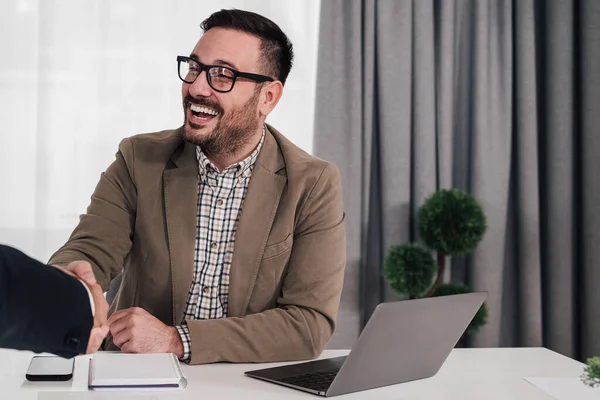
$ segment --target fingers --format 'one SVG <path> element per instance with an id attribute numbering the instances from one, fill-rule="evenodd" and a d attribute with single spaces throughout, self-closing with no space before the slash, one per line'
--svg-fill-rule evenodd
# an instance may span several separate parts
<path id="1" fill-rule="evenodd" d="M 113 343 L 118 347 L 122 349 L 124 345 L 130 341 L 132 337 L 132 331 L 129 329 L 124 329 L 119 332 L 120 333 L 114 334 L 113 332 Z"/>
<path id="2" fill-rule="evenodd" d="M 141 315 L 148 314 L 148 312 L 141 308 L 137 307 L 129 307 L 131 308 L 124 309 L 116 312 L 112 314 L 108 321 L 108 324 L 111 325 L 120 319 L 130 315 Z"/>
<path id="3" fill-rule="evenodd" d="M 144 313 L 148 313 L 144 310 L 136 307 L 132 307 L 127 309 L 118 311 L 111 315 L 108 321 L 108 325 L 113 336 L 117 335 L 124 330 L 128 329 L 133 327 L 135 323 L 134 320 L 140 317 Z"/>
<path id="4" fill-rule="evenodd" d="M 129 328 L 133 327 L 133 322 L 130 317 L 124 317 L 114 322 L 109 324 L 109 328 L 112 335 L 114 337 L 123 331 Z"/>
<path id="5" fill-rule="evenodd" d="M 132 309 L 131 308 L 127 308 L 127 309 L 120 310 L 113 313 L 108 320 L 108 325 L 111 326 L 116 322 L 121 319 L 126 317 L 132 313 Z"/>
<path id="6" fill-rule="evenodd" d="M 136 347 L 132 340 L 130 340 L 125 343 L 124 343 L 122 347 L 120 347 L 122 352 L 127 353 L 140 353 L 140 352 Z"/>
<path id="7" fill-rule="evenodd" d="M 104 325 L 104 326 L 92 328 L 90 335 L 86 352 L 87 354 L 92 353 L 98 350 L 101 345 L 103 340 L 108 334 L 109 330 L 108 326 Z"/>
<path id="8" fill-rule="evenodd" d="M 111 315 L 108 321 L 113 343 L 120 348 L 122 352 L 131 353 L 136 353 L 140 352 L 139 345 L 140 336 L 148 335 L 152 329 L 152 325 L 147 322 L 153 322 L 157 319 L 143 309 L 138 307 L 130 308 L 118 311 Z"/>
<path id="9" fill-rule="evenodd" d="M 108 304 L 100 286 L 98 284 L 89 287 L 95 305 L 94 324 L 95 326 L 106 325 L 107 323 L 109 305 Z"/>
<path id="10" fill-rule="evenodd" d="M 65 269 L 70 272 L 83 281 L 89 286 L 95 285 L 97 282 L 91 266 L 89 262 L 85 261 L 74 261 L 69 264 Z"/>

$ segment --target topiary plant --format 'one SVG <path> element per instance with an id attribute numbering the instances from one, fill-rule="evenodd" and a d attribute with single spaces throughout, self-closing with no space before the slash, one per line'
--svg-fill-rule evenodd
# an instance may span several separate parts
<path id="1" fill-rule="evenodd" d="M 398 292 L 408 294 L 410 298 L 415 298 L 421 295 L 428 290 L 430 286 L 437 269 L 437 265 L 432 257 L 431 251 L 420 244 L 404 244 L 391 247 L 384 262 L 383 273 L 392 288 Z"/>
<path id="2" fill-rule="evenodd" d="M 480 242 L 487 228 L 486 216 L 482 208 L 473 196 L 457 189 L 443 189 L 432 194 L 417 211 L 417 226 L 423 244 L 414 243 L 394 246 L 390 248 L 384 261 L 383 272 L 384 276 L 394 290 L 411 298 L 438 296 L 471 292 L 466 285 L 459 283 L 442 284 L 447 257 L 461 255 L 472 252 Z M 465 332 L 470 333 L 475 332 L 487 322 L 487 308 L 484 303 Z M 436 253 L 437 262 L 431 254 Z"/>
<path id="3" fill-rule="evenodd" d="M 485 215 L 477 200 L 471 195 L 457 189 L 447 189 L 438 191 L 425 200 L 424 204 L 419 208 L 417 216 L 419 234 L 426 245 L 437 252 L 437 259 L 439 268 L 437 278 L 427 295 L 432 296 L 442 281 L 445 270 L 446 256 L 456 256 L 472 252 L 481 240 L 487 228 L 487 223 Z"/>
<path id="4" fill-rule="evenodd" d="M 587 365 L 582 376 L 582 381 L 587 385 L 593 387 L 600 387 L 600 357 L 592 357 L 587 360 Z"/>
<path id="5" fill-rule="evenodd" d="M 472 195 L 457 189 L 447 189 L 438 191 L 427 198 L 418 211 L 418 229 L 423 241 L 428 247 L 441 251 L 450 256 L 454 256 L 472 252 L 481 240 L 487 228 L 486 217 L 480 205 Z"/>

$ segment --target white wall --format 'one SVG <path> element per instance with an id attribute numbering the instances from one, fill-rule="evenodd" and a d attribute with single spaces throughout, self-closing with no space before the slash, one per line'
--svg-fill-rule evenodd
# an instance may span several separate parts
<path id="1" fill-rule="evenodd" d="M 260 13 L 274 20 L 289 36 L 295 48 L 296 60 L 280 103 L 268 120 L 304 150 L 312 151 L 314 99 L 320 0 L 285 1 L 279 0 L 214 1 L 204 0 L 1 0 L 0 8 L 0 122 L 0 243 L 11 244 L 44 261 L 65 241 L 89 203 L 89 198 L 102 172 L 113 159 L 120 139 L 134 134 L 178 127 L 182 122 L 180 82 L 176 74 L 176 55 L 188 55 L 201 34 L 199 23 L 213 12 L 223 8 L 242 8 Z"/>

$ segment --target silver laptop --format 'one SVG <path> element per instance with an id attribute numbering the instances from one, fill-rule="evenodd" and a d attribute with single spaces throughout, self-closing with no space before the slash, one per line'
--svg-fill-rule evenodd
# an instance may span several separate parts
<path id="1" fill-rule="evenodd" d="M 322 396 L 329 397 L 431 377 L 436 374 L 472 320 L 488 295 L 484 292 L 471 293 L 385 303 L 378 305 L 348 356 L 320 360 L 245 372 L 248 376 Z"/>

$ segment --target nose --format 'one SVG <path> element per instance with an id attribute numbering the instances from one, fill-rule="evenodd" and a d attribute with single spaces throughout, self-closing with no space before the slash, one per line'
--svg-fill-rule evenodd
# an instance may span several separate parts
<path id="1" fill-rule="evenodd" d="M 189 92 L 192 97 L 208 97 L 211 95 L 212 91 L 208 83 L 207 78 L 207 74 L 205 71 L 201 71 L 200 75 L 196 79 L 189 87 Z"/>

